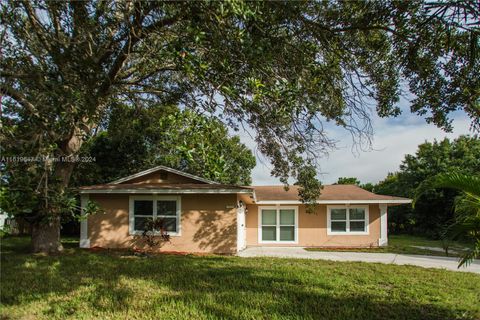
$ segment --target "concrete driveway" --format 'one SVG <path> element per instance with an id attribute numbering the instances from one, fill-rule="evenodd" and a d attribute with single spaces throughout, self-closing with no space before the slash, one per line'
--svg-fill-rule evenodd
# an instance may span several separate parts
<path id="1" fill-rule="evenodd" d="M 419 255 L 411 255 L 387 253 L 344 252 L 337 252 L 307 251 L 299 247 L 249 247 L 238 253 L 239 257 L 270 257 L 289 258 L 314 259 L 340 261 L 353 261 L 368 262 L 403 265 L 412 265 L 427 268 L 437 268 L 455 271 L 480 273 L 480 262 L 478 259 L 467 267 L 457 268 L 458 262 L 458 258 L 450 257 L 443 257 Z"/>

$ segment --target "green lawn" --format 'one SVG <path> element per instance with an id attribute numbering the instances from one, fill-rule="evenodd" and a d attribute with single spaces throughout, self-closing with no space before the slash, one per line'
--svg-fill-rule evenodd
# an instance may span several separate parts
<path id="1" fill-rule="evenodd" d="M 76 243 L 70 241 L 64 254 L 56 256 L 46 256 L 27 254 L 28 238 L 8 238 L 2 240 L 0 319 L 62 319 L 67 318 L 96 319 L 216 319 L 225 318 L 248 319 L 427 319 L 478 319 L 480 315 L 480 276 L 474 274 L 405 266 L 359 263 L 343 263 L 324 261 L 265 258 L 246 258 L 215 256 L 188 256 L 160 255 L 148 258 L 132 256 L 125 252 L 109 251 L 95 253 L 74 248 Z"/>
<path id="2" fill-rule="evenodd" d="M 389 243 L 387 247 L 373 248 L 361 248 L 339 249 L 317 248 L 305 248 L 309 251 L 338 251 L 361 252 L 395 253 L 402 254 L 419 254 L 423 255 L 446 256 L 445 251 L 438 251 L 414 247 L 414 246 L 443 248 L 443 244 L 441 240 L 433 240 L 421 237 L 408 235 L 389 235 L 388 239 Z M 448 256 L 454 256 L 452 257 L 460 256 L 463 250 L 472 245 L 459 242 L 449 242 L 449 251 Z"/>

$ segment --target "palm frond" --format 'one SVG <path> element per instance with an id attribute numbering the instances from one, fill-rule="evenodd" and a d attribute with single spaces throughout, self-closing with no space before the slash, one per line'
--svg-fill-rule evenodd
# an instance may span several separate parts
<path id="1" fill-rule="evenodd" d="M 463 266 L 467 266 L 473 262 L 475 258 L 479 257 L 480 255 L 480 240 L 479 240 L 475 243 L 474 247 L 463 255 L 462 256 L 459 264 L 458 267 L 459 268 Z"/>
<path id="2" fill-rule="evenodd" d="M 457 197 L 454 204 L 455 208 L 455 213 L 457 217 L 461 219 L 463 215 L 464 216 L 476 216 L 480 219 L 480 197 L 474 195 L 468 194 L 463 194 Z"/>
<path id="3" fill-rule="evenodd" d="M 455 199 L 455 219 L 453 223 L 447 227 L 443 236 L 447 240 L 453 240 L 461 238 L 466 238 L 473 240 L 474 246 L 463 255 L 459 263 L 458 268 L 469 265 L 475 259 L 480 256 L 480 176 L 467 175 L 457 172 L 440 174 L 435 176 L 422 182 L 417 189 L 413 198 L 412 206 L 414 207 L 417 200 L 428 190 L 440 188 L 448 188 L 462 191 L 462 195 Z"/>

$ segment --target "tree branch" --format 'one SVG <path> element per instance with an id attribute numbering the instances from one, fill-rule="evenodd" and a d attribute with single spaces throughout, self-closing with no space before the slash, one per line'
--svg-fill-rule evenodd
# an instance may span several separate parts
<path id="1" fill-rule="evenodd" d="M 128 72 L 128 74 L 127 75 L 120 77 L 121 81 L 117 81 L 114 83 L 117 83 L 125 85 L 139 85 L 144 81 L 156 74 L 161 73 L 159 72 L 174 71 L 178 71 L 177 67 L 173 65 L 171 66 L 162 67 L 155 69 L 143 76 L 131 79 L 128 78 L 132 76 L 133 72 Z"/>
<path id="2" fill-rule="evenodd" d="M 43 35 L 48 34 L 45 28 L 40 22 L 34 10 L 31 6 L 31 4 L 27 1 L 22 1 L 22 5 L 24 6 L 25 10 L 27 13 L 28 18 L 38 38 L 43 45 L 47 52 L 51 52 L 49 43 L 45 37 Z"/>
<path id="3" fill-rule="evenodd" d="M 36 107 L 31 103 L 20 93 L 14 89 L 10 87 L 6 86 L 2 84 L 1 86 L 0 84 L 0 93 L 10 97 L 11 98 L 24 107 L 32 114 L 38 117 L 39 117 L 39 113 Z"/>
<path id="4" fill-rule="evenodd" d="M 333 34 L 339 32 L 343 32 L 363 30 L 365 31 L 370 30 L 383 30 L 396 36 L 409 43 L 412 41 L 405 36 L 406 35 L 401 34 L 394 29 L 388 26 L 376 25 L 367 25 L 363 26 L 353 25 L 348 27 L 340 28 L 331 28 L 320 24 L 314 21 L 305 18 L 301 18 L 302 22 L 309 24 L 317 28 L 328 32 Z"/>
<path id="5" fill-rule="evenodd" d="M 132 49 L 139 41 L 143 39 L 154 31 L 174 23 L 178 20 L 178 17 L 166 18 L 168 19 L 161 20 L 149 26 L 145 27 L 141 27 L 141 22 L 137 23 L 137 25 L 140 28 L 136 31 L 134 26 L 130 31 L 128 39 L 120 51 L 112 66 L 109 71 L 105 80 L 100 87 L 98 91 L 98 96 L 100 97 L 104 95 L 109 89 L 111 85 L 115 80 L 117 76 L 123 65 L 130 55 Z"/>

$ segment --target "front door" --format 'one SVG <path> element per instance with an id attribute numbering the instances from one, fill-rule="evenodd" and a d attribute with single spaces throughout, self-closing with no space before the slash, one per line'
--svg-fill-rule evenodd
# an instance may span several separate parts
<path id="1" fill-rule="evenodd" d="M 245 223 L 246 225 L 245 216 L 245 208 L 243 205 L 238 208 L 237 209 L 237 251 L 239 251 L 243 250 L 246 246 L 246 228 Z"/>

